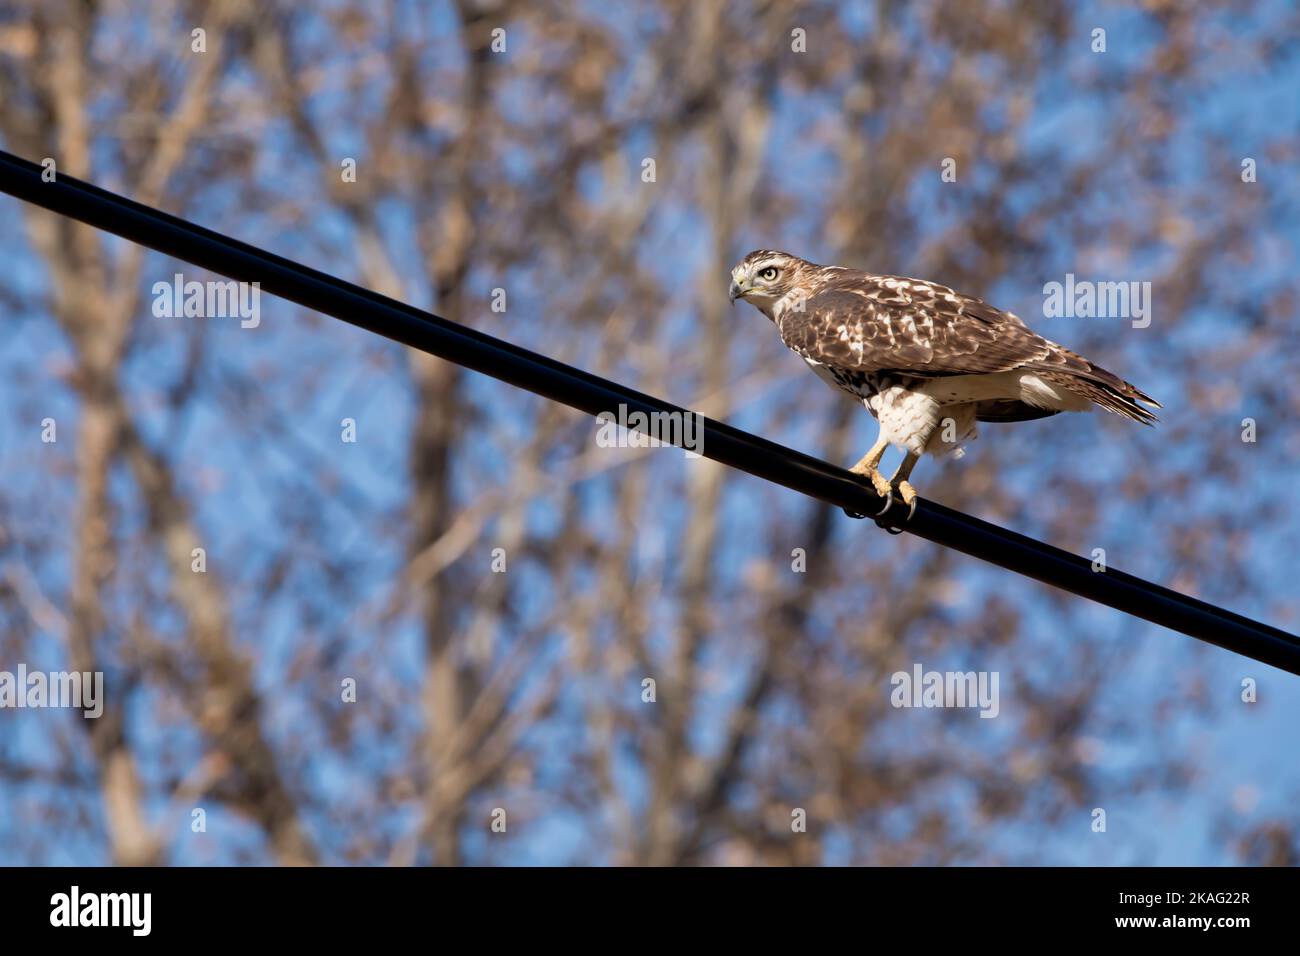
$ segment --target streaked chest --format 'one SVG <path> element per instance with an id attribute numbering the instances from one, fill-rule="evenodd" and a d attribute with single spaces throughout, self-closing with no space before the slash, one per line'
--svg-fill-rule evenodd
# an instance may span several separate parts
<path id="1" fill-rule="evenodd" d="M 888 385 L 887 377 L 876 373 L 867 373 L 823 364 L 804 357 L 805 363 L 827 384 L 854 397 L 867 403 L 871 409 L 870 400 L 879 394 L 882 389 Z"/>

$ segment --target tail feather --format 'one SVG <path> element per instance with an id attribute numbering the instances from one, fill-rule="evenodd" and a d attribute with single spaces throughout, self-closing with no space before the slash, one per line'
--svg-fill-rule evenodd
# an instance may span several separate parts
<path id="1" fill-rule="evenodd" d="M 1143 424 L 1151 425 L 1159 421 L 1158 417 L 1141 403 L 1157 408 L 1163 407 L 1158 402 L 1139 389 L 1109 372 L 1089 362 L 1087 371 L 1059 368 L 1039 373 L 1046 379 L 1087 398 L 1104 409 Z"/>

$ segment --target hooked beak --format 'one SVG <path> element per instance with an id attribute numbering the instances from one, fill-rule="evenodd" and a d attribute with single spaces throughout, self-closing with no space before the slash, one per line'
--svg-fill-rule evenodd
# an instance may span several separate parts
<path id="1" fill-rule="evenodd" d="M 750 290 L 734 279 L 730 282 L 729 295 L 730 299 L 733 304 L 739 298 L 743 297 Z"/>

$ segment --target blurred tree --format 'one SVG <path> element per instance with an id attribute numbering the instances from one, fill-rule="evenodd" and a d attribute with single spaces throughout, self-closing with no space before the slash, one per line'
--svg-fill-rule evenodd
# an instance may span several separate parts
<path id="1" fill-rule="evenodd" d="M 108 673 L 109 704 L 98 722 L 41 712 L 0 747 L 2 853 L 10 862 L 807 863 L 1039 862 L 1042 832 L 1089 832 L 1089 812 L 1150 788 L 1180 793 L 1195 772 L 1172 741 L 1178 718 L 1208 700 L 1190 647 L 905 537 L 897 538 L 679 452 L 597 448 L 595 423 L 442 362 L 268 300 L 255 330 L 227 320 L 155 318 L 149 289 L 191 269 L 24 205 L 19 267 L 0 283 L 0 306 L 24 340 L 6 359 L 0 658 Z M 1277 358 L 1291 342 L 1298 278 L 1276 264 L 1292 237 L 1277 223 L 1295 192 L 1240 181 L 1241 126 L 1216 126 L 1197 105 L 1230 66 L 1289 62 L 1295 10 L 1149 2 L 1133 13 L 1104 9 L 1112 50 L 1090 52 L 1095 11 L 1054 4 L 670 2 L 593 5 L 545 2 L 104 3 L 15 0 L 0 15 L 0 131 L 7 149 L 546 353 L 839 462 L 857 458 L 871 424 L 789 358 L 753 310 L 726 309 L 727 269 L 754 246 L 944 281 L 1008 308 L 1167 400 L 1168 422 L 1152 433 L 1099 417 L 987 430 L 974 456 L 918 474 L 921 493 L 992 518 L 1275 620 L 1295 619 L 1279 581 L 1253 574 L 1247 556 L 1292 524 L 1280 505 L 1238 506 L 1251 483 L 1292 468 L 1295 448 L 1254 452 L 1236 436 L 1243 409 L 1272 424 L 1294 418 L 1300 396 Z M 1068 272 L 1153 282 L 1159 314 L 1148 330 L 1120 321 L 1056 325 L 1035 316 L 1038 289 Z M 892 709 L 889 676 L 914 665 L 1001 673 L 1002 719 Z M 1294 129 L 1250 130 L 1252 154 L 1274 167 L 1297 160 Z M 1240 837 L 1248 857 L 1284 863 L 1273 830 Z M 54 446 L 41 446 L 33 421 L 74 422 Z M 206 835 L 188 826 L 193 807 L 209 810 Z M 356 444 L 338 441 L 343 418 L 356 422 Z"/>

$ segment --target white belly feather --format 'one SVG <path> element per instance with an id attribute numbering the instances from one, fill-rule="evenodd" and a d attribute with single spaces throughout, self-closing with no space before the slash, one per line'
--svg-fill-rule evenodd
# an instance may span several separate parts
<path id="1" fill-rule="evenodd" d="M 946 405 L 923 390 L 912 390 L 894 385 L 871 397 L 866 403 L 880 423 L 881 435 L 893 445 L 903 451 L 918 455 L 928 453 L 939 456 L 956 450 L 960 443 L 976 437 L 974 404 Z"/>
<path id="2" fill-rule="evenodd" d="M 1062 411 L 1085 411 L 1091 407 L 1090 400 L 1027 371 L 1012 370 L 1006 372 L 933 378 L 914 388 L 892 386 L 864 400 L 864 404 L 879 421 L 882 435 L 894 446 L 905 452 L 940 456 L 959 450 L 961 443 L 977 437 L 976 403 L 984 401 L 1021 401 L 1034 407 Z M 838 390 L 845 388 L 826 365 L 805 358 L 805 362 L 825 383 Z"/>

